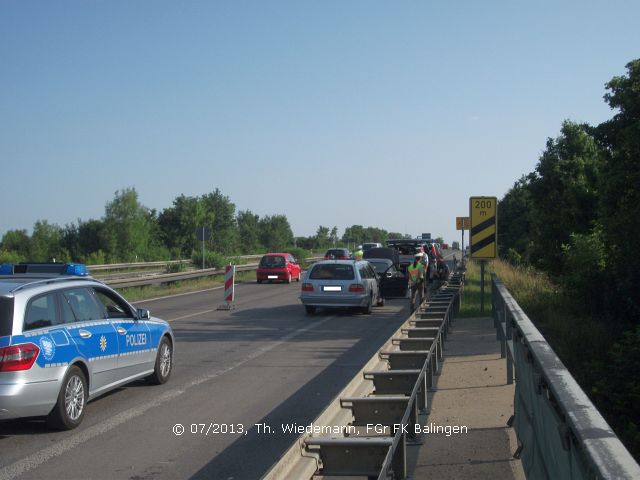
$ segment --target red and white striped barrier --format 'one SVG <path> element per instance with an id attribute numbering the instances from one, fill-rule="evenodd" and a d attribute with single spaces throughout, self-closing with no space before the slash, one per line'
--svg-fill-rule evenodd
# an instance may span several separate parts
<path id="1" fill-rule="evenodd" d="M 231 303 L 234 299 L 235 271 L 235 265 L 227 265 L 225 268 L 225 284 L 224 299 L 227 303 Z"/>

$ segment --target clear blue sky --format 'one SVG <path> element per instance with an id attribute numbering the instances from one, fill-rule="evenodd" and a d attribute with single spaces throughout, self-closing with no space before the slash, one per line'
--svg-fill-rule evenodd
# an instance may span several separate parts
<path id="1" fill-rule="evenodd" d="M 261 215 L 286 214 L 296 235 L 312 235 L 319 225 L 344 227 L 356 224 L 409 233 L 432 232 L 449 242 L 459 238 L 454 217 L 467 215 L 469 195 L 503 195 L 521 175 L 533 170 L 548 138 L 557 136 L 564 118 L 597 124 L 614 114 L 602 100 L 605 82 L 625 72 L 625 63 L 640 56 L 640 2 L 634 1 L 302 1 L 0 1 L 0 162 L 3 180 L 0 195 L 0 234 L 10 229 L 30 229 L 38 218 L 60 225 L 100 217 L 117 189 L 136 187 L 143 205 L 162 211 L 179 195 L 198 196 L 220 188 L 238 207 Z"/>

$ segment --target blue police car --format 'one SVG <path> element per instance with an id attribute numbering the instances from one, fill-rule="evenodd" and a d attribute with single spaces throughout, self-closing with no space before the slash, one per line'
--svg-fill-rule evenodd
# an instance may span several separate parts
<path id="1" fill-rule="evenodd" d="M 45 416 L 50 427 L 60 429 L 73 429 L 82 422 L 87 401 L 134 380 L 144 378 L 155 384 L 165 383 L 169 379 L 173 364 L 174 338 L 170 325 L 165 321 L 151 317 L 148 310 L 134 308 L 121 296 L 109 287 L 89 276 L 85 264 L 0 264 L 0 420 L 22 417 Z"/>

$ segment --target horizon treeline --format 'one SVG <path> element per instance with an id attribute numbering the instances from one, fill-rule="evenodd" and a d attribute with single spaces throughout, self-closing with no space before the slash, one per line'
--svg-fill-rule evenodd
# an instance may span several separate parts
<path id="1" fill-rule="evenodd" d="M 217 188 L 213 192 L 199 196 L 178 196 L 169 207 L 160 212 L 143 206 L 134 186 L 115 191 L 114 199 L 106 203 L 104 216 L 100 219 L 78 220 L 62 227 L 45 219 L 35 221 L 31 235 L 24 229 L 7 230 L 0 242 L 0 263 L 18 263 L 23 261 L 42 262 L 48 261 L 85 263 L 91 265 L 115 263 L 191 259 L 199 266 L 202 258 L 202 241 L 198 239 L 197 231 L 205 227 L 210 235 L 205 242 L 206 266 L 219 266 L 226 258 L 243 254 L 253 254 L 293 249 L 314 250 L 338 246 L 354 247 L 361 242 L 383 242 L 389 238 L 405 238 L 402 234 L 377 227 L 349 226 L 340 237 L 337 226 L 331 228 L 320 225 L 313 236 L 295 238 L 286 215 L 282 214 L 260 216 L 248 210 L 237 211 L 234 203 Z"/>

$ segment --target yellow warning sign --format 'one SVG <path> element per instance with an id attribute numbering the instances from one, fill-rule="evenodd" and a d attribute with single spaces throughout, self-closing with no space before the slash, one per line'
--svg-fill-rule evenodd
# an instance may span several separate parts
<path id="1" fill-rule="evenodd" d="M 471 258 L 482 259 L 496 258 L 497 254 L 497 197 L 470 197 L 470 244 Z"/>
<path id="2" fill-rule="evenodd" d="M 470 228 L 470 221 L 469 217 L 456 217 L 456 230 L 469 230 Z"/>

